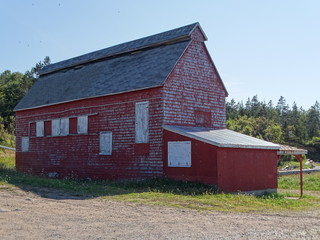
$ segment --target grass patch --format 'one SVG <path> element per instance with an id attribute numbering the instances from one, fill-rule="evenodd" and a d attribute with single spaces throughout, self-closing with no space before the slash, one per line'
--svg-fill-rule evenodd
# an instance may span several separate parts
<path id="1" fill-rule="evenodd" d="M 298 193 L 280 193 L 265 195 L 260 197 L 238 194 L 227 194 L 218 192 L 214 186 L 210 186 L 199 183 L 180 181 L 175 181 L 167 179 L 155 179 L 139 181 L 85 181 L 65 179 L 52 179 L 33 176 L 16 172 L 14 168 L 14 158 L 0 157 L 0 191 L 11 187 L 12 189 L 16 186 L 22 189 L 34 192 L 44 197 L 43 193 L 61 191 L 65 194 L 72 196 L 74 195 L 86 198 L 100 197 L 103 199 L 132 202 L 141 204 L 145 204 L 211 211 L 255 212 L 301 210 L 316 208 L 320 208 L 320 197 L 313 197 L 306 195 L 301 199 L 289 199 L 286 197 L 299 197 Z M 296 176 L 284 176 L 279 179 L 279 187 L 291 189 L 299 188 L 299 183 L 294 183 Z M 320 191 L 319 186 L 320 175 L 315 173 L 315 178 L 305 177 L 305 184 L 309 190 Z M 311 182 L 315 182 L 316 187 L 312 187 Z M 285 185 L 286 182 L 293 181 L 293 183 Z"/>
<path id="2" fill-rule="evenodd" d="M 303 174 L 303 188 L 304 190 L 315 191 L 320 191 L 320 173 L 313 173 L 311 174 Z M 279 188 L 284 189 L 300 189 L 300 176 L 298 175 L 286 175 L 288 176 L 284 176 L 280 177 L 278 182 Z"/>
<path id="3" fill-rule="evenodd" d="M 6 150 L 0 148 L 0 170 L 2 168 L 9 169 L 15 169 L 15 153 L 14 151 Z"/>

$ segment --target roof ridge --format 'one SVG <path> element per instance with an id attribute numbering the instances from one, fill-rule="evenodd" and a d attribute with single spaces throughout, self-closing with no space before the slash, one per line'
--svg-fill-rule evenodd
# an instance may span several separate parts
<path id="1" fill-rule="evenodd" d="M 120 55 L 126 54 L 140 50 L 149 48 L 156 47 L 167 44 L 172 44 L 177 42 L 184 41 L 190 38 L 193 31 L 197 26 L 200 26 L 198 22 L 170 30 L 145 37 L 130 41 L 119 44 L 106 48 L 92 52 L 72 58 L 52 64 L 46 66 L 40 71 L 40 75 L 43 75 L 58 71 L 60 70 L 74 67 L 78 65 L 96 61 L 102 59 Z"/>

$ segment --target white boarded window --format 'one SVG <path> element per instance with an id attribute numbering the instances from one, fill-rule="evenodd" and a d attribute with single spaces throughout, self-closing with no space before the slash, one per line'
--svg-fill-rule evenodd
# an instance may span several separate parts
<path id="1" fill-rule="evenodd" d="M 103 155 L 111 155 L 112 153 L 112 132 L 100 132 L 100 144 L 99 142 L 100 148 L 100 154 Z"/>
<path id="2" fill-rule="evenodd" d="M 59 136 L 60 134 L 60 119 L 53 119 L 52 122 L 52 136 Z"/>
<path id="3" fill-rule="evenodd" d="M 69 134 L 69 118 L 62 118 L 60 121 L 60 134 L 61 136 L 65 136 Z"/>
<path id="4" fill-rule="evenodd" d="M 22 137 L 21 147 L 21 151 L 24 152 L 28 152 L 29 150 L 29 137 Z"/>
<path id="5" fill-rule="evenodd" d="M 65 136 L 69 134 L 69 118 L 63 118 L 61 119 L 56 119 L 52 120 L 52 136 Z"/>
<path id="6" fill-rule="evenodd" d="M 175 142 L 168 142 L 168 167 L 191 167 L 191 141 L 177 141 Z"/>
<path id="7" fill-rule="evenodd" d="M 149 139 L 149 102 L 147 101 L 143 102 L 140 102 L 136 103 L 135 110 L 135 142 L 138 143 L 148 143 Z"/>
<path id="8" fill-rule="evenodd" d="M 37 121 L 36 124 L 36 136 L 39 137 L 43 137 L 44 135 L 44 121 Z"/>
<path id="9" fill-rule="evenodd" d="M 77 133 L 80 134 L 87 134 L 88 132 L 88 116 L 79 116 L 77 119 Z"/>

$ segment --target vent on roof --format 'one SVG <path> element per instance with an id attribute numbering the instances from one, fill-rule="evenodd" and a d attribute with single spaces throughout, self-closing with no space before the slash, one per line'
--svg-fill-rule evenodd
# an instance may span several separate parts
<path id="1" fill-rule="evenodd" d="M 135 54 L 142 52 L 142 50 L 137 50 L 139 51 L 135 51 L 131 52 L 132 55 Z"/>
<path id="2" fill-rule="evenodd" d="M 78 70 L 84 67 L 84 65 L 78 65 L 74 67 L 74 70 Z"/>

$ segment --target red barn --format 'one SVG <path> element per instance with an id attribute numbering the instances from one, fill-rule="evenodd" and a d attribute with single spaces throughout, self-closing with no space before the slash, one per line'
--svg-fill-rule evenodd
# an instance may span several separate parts
<path id="1" fill-rule="evenodd" d="M 16 107 L 16 130 L 17 142 L 16 165 L 18 171 L 47 175 L 53 177 L 66 177 L 104 179 L 138 179 L 160 177 L 197 181 L 217 185 L 221 189 L 227 191 L 256 191 L 275 190 L 277 186 L 277 155 L 278 145 L 250 137 L 225 129 L 226 116 L 225 101 L 227 92 L 204 43 L 208 39 L 197 22 L 196 23 L 179 28 L 94 52 L 46 66 L 40 73 L 39 79 Z"/>

